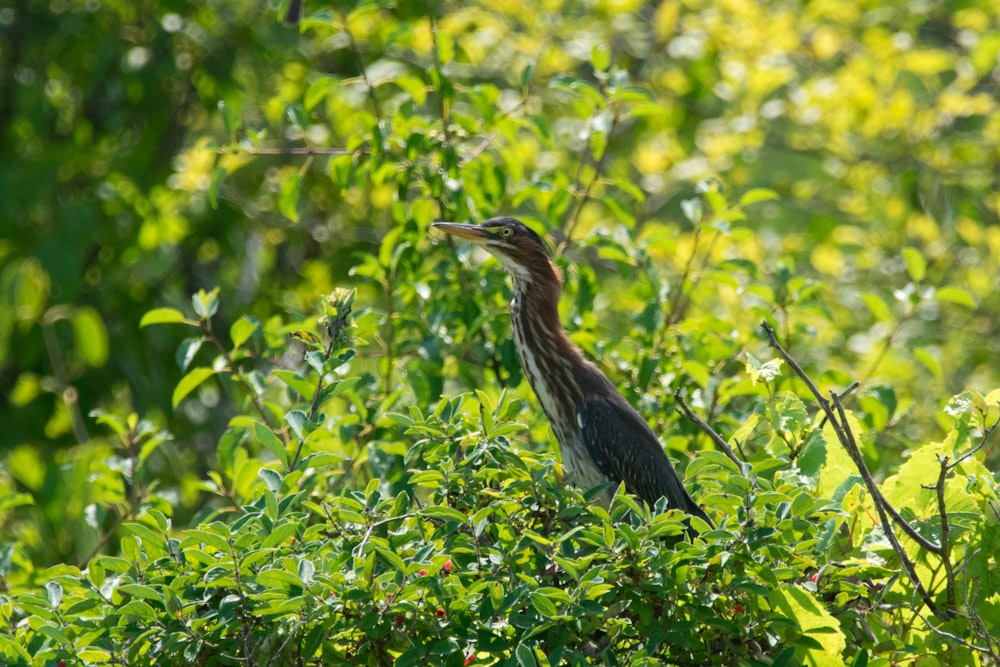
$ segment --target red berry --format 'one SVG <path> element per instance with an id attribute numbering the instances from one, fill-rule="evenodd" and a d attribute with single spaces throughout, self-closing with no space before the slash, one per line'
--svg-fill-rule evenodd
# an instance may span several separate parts
<path id="1" fill-rule="evenodd" d="M 397 614 L 394 618 L 395 623 L 398 625 L 402 625 L 405 621 L 405 616 L 400 614 Z"/>
<path id="2" fill-rule="evenodd" d="M 387 593 L 386 595 L 386 599 L 391 601 L 393 597 L 393 594 L 391 593 Z"/>
<path id="3" fill-rule="evenodd" d="M 426 575 L 426 570 L 424 569 L 420 569 L 418 574 L 422 577 Z"/>
<path id="4" fill-rule="evenodd" d="M 57 667 L 66 667 L 66 662 L 63 660 L 62 660 L 57 663 Z"/>
<path id="5" fill-rule="evenodd" d="M 452 569 L 452 562 L 449 560 L 445 562 L 443 566 L 444 570 L 450 572 Z"/>
<path id="6" fill-rule="evenodd" d="M 436 609 L 436 613 L 439 618 L 444 617 L 445 613 L 445 611 L 441 608 Z"/>
<path id="7" fill-rule="evenodd" d="M 740 604 L 735 604 L 733 608 L 734 612 L 740 614 L 744 613 L 744 607 Z"/>

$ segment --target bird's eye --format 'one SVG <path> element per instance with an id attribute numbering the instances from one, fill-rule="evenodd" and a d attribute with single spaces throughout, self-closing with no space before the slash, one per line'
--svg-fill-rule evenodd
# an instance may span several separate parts
<path id="1" fill-rule="evenodd" d="M 512 229 L 508 227 L 505 227 L 500 230 L 500 234 L 502 238 L 510 238 L 513 233 Z"/>

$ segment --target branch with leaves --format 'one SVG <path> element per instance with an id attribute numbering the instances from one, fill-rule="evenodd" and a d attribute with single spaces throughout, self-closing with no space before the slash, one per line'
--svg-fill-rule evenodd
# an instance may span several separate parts
<path id="1" fill-rule="evenodd" d="M 777 339 L 774 329 L 765 321 L 761 325 L 767 336 L 770 344 L 805 384 L 818 403 L 826 418 L 833 428 L 838 440 L 848 454 L 860 474 L 876 508 L 880 524 L 895 553 L 911 582 L 918 597 L 939 619 L 947 620 L 955 615 L 953 608 L 942 608 L 934 601 L 916 572 L 916 566 L 900 542 L 896 533 L 897 526 L 924 548 L 938 555 L 942 556 L 942 546 L 926 539 L 894 509 L 881 492 L 865 462 L 854 434 L 848 422 L 841 395 L 831 392 L 829 401 L 821 392 L 803 368 L 784 348 Z M 845 394 L 853 390 L 852 386 Z"/>

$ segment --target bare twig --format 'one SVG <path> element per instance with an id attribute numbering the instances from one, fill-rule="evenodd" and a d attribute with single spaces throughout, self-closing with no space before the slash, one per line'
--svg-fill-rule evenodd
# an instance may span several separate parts
<path id="1" fill-rule="evenodd" d="M 275 155 L 279 156 L 288 155 L 305 155 L 309 156 L 318 155 L 346 155 L 358 153 L 366 153 L 368 150 L 361 150 L 353 151 L 339 147 L 287 147 L 283 148 L 273 147 L 258 147 L 246 149 L 242 147 L 234 146 L 228 146 L 217 149 L 217 153 L 224 154 L 257 155 Z"/>
<path id="2" fill-rule="evenodd" d="M 43 337 L 57 387 L 59 395 L 67 409 L 75 437 L 79 445 L 89 441 L 89 435 L 79 405 L 79 392 L 70 382 L 69 376 L 55 329 L 55 322 L 61 319 L 68 319 L 73 315 L 67 306 L 57 305 L 46 311 L 41 320 L 41 326 Z"/>
<path id="3" fill-rule="evenodd" d="M 260 397 L 252 386 L 247 380 L 233 359 L 226 347 L 214 332 L 210 318 L 203 318 L 198 321 L 199 326 L 219 352 L 225 362 L 226 370 L 230 372 L 233 378 L 244 388 L 256 410 L 266 425 L 281 436 L 285 446 L 289 444 L 288 434 L 285 429 L 274 425 Z"/>
<path id="4" fill-rule="evenodd" d="M 573 233 L 585 206 L 590 200 L 592 189 L 599 179 L 609 152 L 607 143 L 603 151 L 594 163 L 594 174 L 585 187 L 583 193 L 577 200 L 572 215 L 568 215 L 566 222 L 563 227 L 564 239 L 556 250 L 561 253 L 571 242 Z M 587 141 L 581 155 L 573 188 L 575 192 L 582 184 L 583 169 L 592 156 L 589 140 Z M 605 138 L 608 145 L 622 117 L 618 109 L 615 109 Z"/>
<path id="5" fill-rule="evenodd" d="M 442 80 L 442 89 L 437 97 L 439 101 L 443 136 L 448 149 L 454 152 L 455 148 L 452 141 L 450 126 L 450 109 L 442 90 L 444 90 L 442 64 L 437 39 L 437 26 L 433 11 L 428 1 L 424 0 L 424 5 L 430 28 L 432 38 L 431 43 L 431 52 L 435 70 L 440 80 Z"/>
<path id="6" fill-rule="evenodd" d="M 949 539 L 950 527 L 945 498 L 945 484 L 951 469 L 948 456 L 939 456 L 940 471 L 935 487 L 939 515 L 941 520 L 940 539 L 941 550 L 940 557 L 945 571 L 947 604 L 949 608 L 954 609 L 956 601 L 955 596 L 955 574 L 949 551 Z"/>
<path id="7" fill-rule="evenodd" d="M 834 430 L 838 439 L 856 466 L 874 503 L 881 527 L 913 585 L 914 590 L 923 602 L 939 619 L 948 620 L 954 617 L 953 609 L 942 609 L 935 603 L 919 578 L 915 566 L 896 536 L 893 522 L 900 526 L 908 536 L 930 551 L 941 556 L 942 546 L 929 541 L 917 532 L 888 502 L 882 494 L 866 465 L 849 424 L 840 395 L 831 392 L 832 403 L 826 400 L 801 366 L 778 342 L 773 328 L 766 321 L 761 324 L 771 345 L 807 386 L 820 405 Z"/>
<path id="8" fill-rule="evenodd" d="M 970 649 L 984 654 L 989 655 L 995 659 L 1000 659 L 999 655 L 989 647 L 984 647 L 976 645 L 954 634 L 941 629 L 932 624 L 929 619 L 920 614 L 919 611 L 914 610 L 914 614 L 924 622 L 927 627 L 937 634 Z"/>
<path id="9" fill-rule="evenodd" d="M 353 54 L 361 75 L 366 85 L 369 96 L 372 103 L 374 112 L 379 124 L 383 123 L 383 117 L 380 105 L 374 91 L 374 87 L 368 76 L 362 52 L 349 26 L 348 18 L 342 9 L 338 8 L 337 11 L 340 17 L 342 26 L 345 34 L 348 38 L 351 48 Z"/>
<path id="10" fill-rule="evenodd" d="M 968 451 L 957 457 L 950 467 L 955 468 L 968 458 L 984 447 L 995 430 L 1000 423 L 1000 415 L 989 427 L 987 427 L 984 431 L 979 443 Z"/>
<path id="11" fill-rule="evenodd" d="M 853 383 L 840 394 L 830 394 L 837 409 L 836 413 L 830 401 L 825 398 L 802 367 L 778 342 L 773 328 L 765 322 L 761 325 L 767 334 L 771 345 L 806 385 L 823 410 L 825 417 L 831 424 L 840 442 L 857 468 L 869 492 L 876 504 L 882 507 L 894 521 L 898 523 L 905 533 L 922 547 L 936 554 L 940 554 L 941 546 L 929 540 L 913 528 L 884 497 L 867 466 L 847 419 L 842 403 L 842 398 L 857 388 L 857 383 Z"/>
<path id="12" fill-rule="evenodd" d="M 881 493 L 863 460 L 853 434 L 848 424 L 843 404 L 837 394 L 831 394 L 839 419 L 839 424 L 831 418 L 831 423 L 838 431 L 846 434 L 847 440 L 841 440 L 862 476 L 873 499 L 879 522 L 899 561 L 914 586 L 914 590 L 924 603 L 935 615 L 943 620 L 948 620 L 955 615 L 952 609 L 941 609 L 933 600 L 917 574 L 915 565 L 898 539 L 893 523 L 890 519 L 890 512 L 897 525 L 901 526 L 908 535 L 919 537 L 919 542 L 930 545 L 929 549 L 937 553 L 941 547 L 920 536 L 891 506 Z"/>
<path id="13" fill-rule="evenodd" d="M 694 423 L 712 440 L 714 444 L 728 456 L 737 466 L 743 476 L 751 480 L 752 484 L 756 487 L 756 481 L 749 473 L 749 465 L 740 459 L 722 436 L 715 431 L 712 427 L 698 416 L 688 405 L 684 399 L 679 388 L 672 394 L 680 407 L 680 411 L 686 418 Z"/>
<path id="14" fill-rule="evenodd" d="M 417 513 L 407 513 L 405 514 L 380 520 L 370 524 L 367 528 L 364 536 L 358 546 L 354 548 L 353 555 L 356 557 L 363 555 L 363 549 L 375 529 L 379 527 L 393 522 L 405 520 L 417 516 Z"/>

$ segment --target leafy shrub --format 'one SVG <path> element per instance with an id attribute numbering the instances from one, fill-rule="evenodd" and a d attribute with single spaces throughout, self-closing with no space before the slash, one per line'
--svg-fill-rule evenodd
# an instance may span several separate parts
<path id="1" fill-rule="evenodd" d="M 31 89 L 37 63 L 49 63 L 45 93 L 18 99 L 0 174 L 13 235 L 0 241 L 0 369 L 12 388 L 0 410 L 4 456 L 0 476 L 0 651 L 8 664 L 817 664 L 986 664 L 998 662 L 996 416 L 997 205 L 996 100 L 984 90 L 996 76 L 997 18 L 987 2 L 929 5 L 789 8 L 779 3 L 550 4 L 536 10 L 462 4 L 308 8 L 300 35 L 260 19 L 259 8 L 213 2 L 189 16 L 107 2 L 107 12 L 61 4 L 73 40 L 5 40 L 25 53 L 13 90 Z M 653 424 L 717 527 L 687 542 L 678 517 L 620 494 L 605 508 L 563 484 L 544 420 L 520 373 L 503 312 L 510 293 L 504 277 L 467 246 L 427 241 L 432 220 L 479 220 L 499 212 L 517 214 L 550 237 L 565 280 L 562 314 L 571 336 Z M 53 17 L 0 12 L 0 30 L 50 26 Z M 59 56 L 67 47 L 122 66 L 120 87 L 85 59 Z"/>

